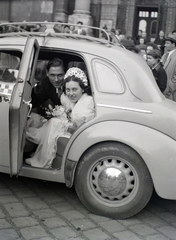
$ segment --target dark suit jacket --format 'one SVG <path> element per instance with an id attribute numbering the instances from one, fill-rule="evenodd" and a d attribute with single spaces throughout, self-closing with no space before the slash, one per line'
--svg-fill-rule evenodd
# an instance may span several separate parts
<path id="1" fill-rule="evenodd" d="M 60 91 L 57 93 L 56 94 L 56 89 L 51 83 L 48 78 L 47 76 L 46 78 L 42 80 L 41 85 L 37 91 L 36 89 L 36 93 L 33 89 L 32 96 L 32 104 L 33 108 L 40 106 L 43 103 L 47 100 L 50 99 L 54 105 L 61 105 L 60 101 L 60 97 L 62 93 L 61 89 L 57 89 Z"/>
<path id="2" fill-rule="evenodd" d="M 158 86 L 162 93 L 163 91 L 164 93 L 165 88 L 166 90 L 167 80 L 167 75 L 161 64 L 159 64 L 156 68 L 152 70 L 154 76 Z"/>

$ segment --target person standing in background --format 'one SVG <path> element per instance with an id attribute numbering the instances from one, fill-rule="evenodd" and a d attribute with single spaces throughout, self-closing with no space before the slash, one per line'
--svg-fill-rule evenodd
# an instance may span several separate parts
<path id="1" fill-rule="evenodd" d="M 150 50 L 147 54 L 147 63 L 151 69 L 154 77 L 155 77 L 156 82 L 158 86 L 162 93 L 163 93 L 166 88 L 167 80 L 167 75 L 164 69 L 163 68 L 161 61 L 160 63 L 161 54 L 160 50 L 154 49 L 152 50 Z"/>
<path id="2" fill-rule="evenodd" d="M 163 63 L 165 71 L 166 71 L 167 75 L 167 86 L 164 92 L 164 95 L 168 98 L 174 101 L 176 101 L 176 35 L 170 34 L 169 34 L 165 42 L 165 53 L 162 57 L 161 62 Z"/>
<path id="3" fill-rule="evenodd" d="M 83 22 L 82 21 L 78 21 L 77 23 L 79 26 L 78 27 L 74 32 L 74 34 L 83 35 L 87 35 L 86 31 L 83 29 L 82 28 Z"/>
<path id="4" fill-rule="evenodd" d="M 139 40 L 142 36 L 142 30 L 138 30 L 138 34 L 135 39 L 134 41 L 135 45 L 139 45 Z"/>
<path id="5" fill-rule="evenodd" d="M 161 55 L 165 54 L 164 53 L 164 49 L 165 41 L 164 31 L 162 30 L 160 30 L 159 35 L 154 41 L 154 43 L 159 47 L 157 48 L 161 51 Z"/>

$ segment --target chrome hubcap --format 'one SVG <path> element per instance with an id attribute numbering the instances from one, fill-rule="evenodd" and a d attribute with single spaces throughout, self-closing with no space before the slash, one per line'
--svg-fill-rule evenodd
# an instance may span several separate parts
<path id="1" fill-rule="evenodd" d="M 127 162 L 123 159 L 115 159 L 110 158 L 108 159 L 104 159 L 96 163 L 92 168 L 90 177 L 91 177 L 90 181 L 90 185 L 96 196 L 104 201 L 116 202 L 129 198 L 130 195 L 134 192 L 138 185 L 137 176 L 135 169 Z"/>

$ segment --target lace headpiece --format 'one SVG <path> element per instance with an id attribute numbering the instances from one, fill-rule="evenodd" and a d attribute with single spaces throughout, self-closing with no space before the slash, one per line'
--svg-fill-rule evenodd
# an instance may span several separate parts
<path id="1" fill-rule="evenodd" d="M 84 86 L 88 86 L 88 81 L 86 75 L 81 69 L 76 67 L 71 67 L 73 68 L 69 68 L 66 73 L 64 77 L 65 80 L 67 77 L 74 76 L 78 78 L 83 82 Z"/>

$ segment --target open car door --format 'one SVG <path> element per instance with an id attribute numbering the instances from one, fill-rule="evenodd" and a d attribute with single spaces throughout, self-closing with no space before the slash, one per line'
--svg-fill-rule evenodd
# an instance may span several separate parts
<path id="1" fill-rule="evenodd" d="M 34 78 L 35 70 L 39 52 L 39 45 L 36 39 L 32 38 L 28 38 L 26 44 L 21 60 L 20 65 L 17 81 L 14 87 L 12 97 L 11 97 L 9 117 L 10 121 L 10 170 L 11 176 L 18 174 L 22 166 L 23 162 L 23 149 L 25 144 L 26 136 L 26 124 L 28 115 L 31 109 L 31 94 Z"/>

